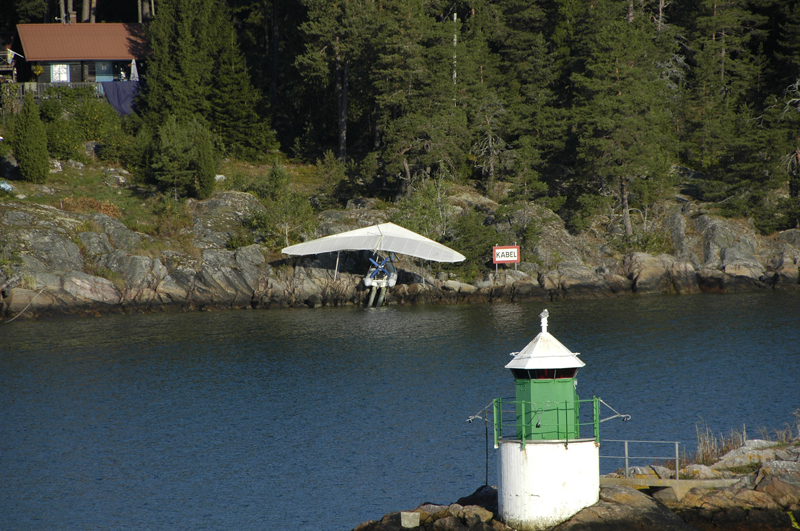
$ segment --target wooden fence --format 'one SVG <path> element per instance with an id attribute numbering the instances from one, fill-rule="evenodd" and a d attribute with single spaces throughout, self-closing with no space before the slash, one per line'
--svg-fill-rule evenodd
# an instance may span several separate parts
<path id="1" fill-rule="evenodd" d="M 23 99 L 26 93 L 32 93 L 35 99 L 40 99 L 50 97 L 58 97 L 47 94 L 48 89 L 52 87 L 75 88 L 92 88 L 94 97 L 101 97 L 104 95 L 101 83 L 86 82 L 76 83 L 42 83 L 27 82 L 23 83 L 10 83 L 1 85 L 4 88 L 9 87 L 14 99 Z"/>

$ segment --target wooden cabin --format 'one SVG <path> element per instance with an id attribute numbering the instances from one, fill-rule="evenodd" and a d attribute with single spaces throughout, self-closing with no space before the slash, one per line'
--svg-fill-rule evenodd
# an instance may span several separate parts
<path id="1" fill-rule="evenodd" d="M 145 56 L 145 43 L 142 24 L 118 23 L 69 23 L 65 24 L 17 24 L 20 53 L 24 58 L 24 67 L 17 70 L 18 81 L 41 84 L 68 83 L 97 83 L 130 80 L 135 59 L 141 61 Z"/>

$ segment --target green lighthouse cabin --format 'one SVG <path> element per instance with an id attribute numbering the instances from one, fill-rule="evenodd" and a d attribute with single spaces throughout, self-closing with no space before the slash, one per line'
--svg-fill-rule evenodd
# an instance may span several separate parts
<path id="1" fill-rule="evenodd" d="M 521 440 L 550 440 L 575 439 L 579 437 L 579 403 L 576 389 L 578 368 L 585 366 L 583 362 L 547 331 L 548 312 L 545 310 L 540 314 L 542 330 L 524 349 L 517 353 L 512 353 L 514 359 L 505 366 L 511 371 L 515 380 L 517 438 Z"/>

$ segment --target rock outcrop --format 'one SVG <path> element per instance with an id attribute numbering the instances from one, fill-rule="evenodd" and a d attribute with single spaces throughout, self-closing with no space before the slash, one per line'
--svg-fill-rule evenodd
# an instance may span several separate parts
<path id="1" fill-rule="evenodd" d="M 777 529 L 791 529 L 800 515 L 800 444 L 796 442 L 788 445 L 759 440 L 746 441 L 744 446 L 730 452 L 709 467 L 712 473 L 740 478 L 738 482 L 729 487 L 713 489 L 691 489 L 681 501 L 668 504 L 682 519 L 694 527 L 704 531 L 723 529 L 733 531 L 769 531 Z M 749 469 L 754 471 L 743 475 L 740 471 Z"/>
<path id="2" fill-rule="evenodd" d="M 696 479 L 739 478 L 732 486 L 721 488 L 693 488 L 680 502 L 663 495 L 664 490 L 649 493 L 624 486 L 601 486 L 599 501 L 551 529 L 557 531 L 773 531 L 797 528 L 796 520 L 800 515 L 800 440 L 788 445 L 756 440 L 747 442 L 744 446 L 727 454 L 712 466 L 694 465 L 681 470 L 681 475 Z M 388 513 L 380 520 L 364 522 L 353 531 L 401 531 L 407 529 L 426 531 L 511 531 L 498 517 L 497 492 L 494 487 L 484 486 L 453 504 L 443 505 L 425 503 L 410 511 Z M 653 466 L 634 470 L 635 475 L 661 477 L 672 475 L 665 468 Z M 744 466 L 756 469 L 749 473 L 737 472 Z"/>
<path id="3" fill-rule="evenodd" d="M 190 242 L 189 248 L 139 233 L 108 215 L 75 213 L 21 201 L 0 202 L 0 313 L 4 318 L 115 312 L 254 308 L 329 307 L 366 304 L 369 294 L 361 280 L 369 261 L 358 253 L 342 253 L 337 271 L 336 255 L 271 259 L 257 244 L 228 250 L 227 245 L 242 229 L 242 221 L 265 210 L 251 194 L 221 191 L 205 201 L 191 201 L 186 205 L 193 221 L 181 239 Z M 638 252 L 619 256 L 595 234 L 571 235 L 553 212 L 534 204 L 494 223 L 500 240 L 513 240 L 512 223 L 533 223 L 539 234 L 530 252 L 536 261 L 499 269 L 469 284 L 444 273 L 434 277 L 417 263 L 400 256 L 398 284 L 385 295 L 385 304 L 438 304 L 598 298 L 637 295 L 800 288 L 800 229 L 787 230 L 771 238 L 759 237 L 745 222 L 720 219 L 684 206 L 664 218 L 664 230 L 669 233 L 675 253 L 654 255 Z M 392 212 L 373 209 L 369 200 L 352 200 L 346 210 L 322 212 L 317 237 L 387 221 Z M 498 204 L 464 192 L 452 199 L 460 208 L 480 208 L 491 214 Z"/>

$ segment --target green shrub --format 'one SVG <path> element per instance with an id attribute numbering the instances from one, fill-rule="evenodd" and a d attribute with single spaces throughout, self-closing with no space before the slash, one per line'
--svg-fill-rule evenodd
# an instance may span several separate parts
<path id="1" fill-rule="evenodd" d="M 106 161 L 121 162 L 125 159 L 127 153 L 134 139 L 125 133 L 121 128 L 105 131 L 98 149 L 98 157 L 102 160 Z"/>
<path id="2" fill-rule="evenodd" d="M 598 195 L 586 194 L 578 196 L 575 207 L 570 213 L 568 217 L 568 226 L 572 231 L 581 232 L 587 229 L 590 225 L 595 216 L 603 212 L 608 212 L 612 198 Z"/>
<path id="3" fill-rule="evenodd" d="M 245 187 L 244 191 L 252 193 L 263 201 L 276 198 L 278 194 L 289 186 L 290 180 L 290 176 L 284 165 L 276 161 L 265 176 L 255 176 Z"/>
<path id="4" fill-rule="evenodd" d="M 211 133 L 195 119 L 185 123 L 179 123 L 173 115 L 159 129 L 157 136 L 153 138 L 154 144 L 152 155 L 152 174 L 157 183 L 163 187 L 171 190 L 175 197 L 188 195 L 202 199 L 208 197 L 213 191 L 215 183 L 215 176 L 219 163 Z"/>
<path id="5" fill-rule="evenodd" d="M 9 116 L 13 116 L 12 106 L 16 100 L 16 86 L 9 83 L 0 84 L 0 113 L 2 113 L 2 125 L 7 126 Z"/>
<path id="6" fill-rule="evenodd" d="M 0 158 L 6 157 L 10 154 L 11 150 L 11 145 L 7 138 L 6 140 L 0 142 Z M 0 136 L 7 136 L 7 133 L 0 131 Z"/>
<path id="7" fill-rule="evenodd" d="M 12 142 L 12 148 L 19 165 L 19 169 L 23 179 L 37 183 L 45 182 L 49 168 L 49 160 L 47 148 L 47 136 L 44 125 L 40 119 L 38 109 L 33 99 L 32 94 L 28 93 L 25 98 L 22 110 L 15 121 Z"/>
<path id="8" fill-rule="evenodd" d="M 121 154 L 121 161 L 126 168 L 133 172 L 136 177 L 143 181 L 151 177 L 150 166 L 155 146 L 155 141 L 153 133 L 148 127 L 143 127 L 139 129 L 125 146 Z"/>
<path id="9" fill-rule="evenodd" d="M 106 100 L 95 98 L 86 98 L 79 101 L 76 105 L 70 120 L 75 122 L 81 130 L 84 141 L 94 141 L 103 142 L 109 136 L 118 131 L 121 132 L 121 120 L 118 114 Z"/>
<path id="10" fill-rule="evenodd" d="M 486 263 L 491 260 L 493 246 L 497 243 L 497 232 L 491 227 L 485 225 L 485 216 L 473 210 L 470 210 L 458 218 L 453 225 L 453 230 L 457 244 L 456 249 L 465 256 L 464 266 L 470 277 L 475 276 L 487 270 Z"/>
<path id="11" fill-rule="evenodd" d="M 247 230 L 245 227 L 241 227 L 235 233 L 231 235 L 226 243 L 226 248 L 229 250 L 234 251 L 239 248 L 251 245 L 255 242 L 255 237 L 252 231 Z"/>
<path id="12" fill-rule="evenodd" d="M 49 98 L 42 100 L 39 106 L 40 116 L 43 122 L 47 123 L 56 122 L 60 120 L 64 117 L 65 113 L 63 102 L 58 98 Z"/>
<path id="13" fill-rule="evenodd" d="M 82 132 L 76 123 L 71 120 L 61 120 L 59 121 L 50 122 L 45 125 L 47 137 L 47 146 L 48 150 L 53 157 L 62 160 L 74 159 L 77 160 L 82 160 L 86 158 L 82 150 L 84 146 Z"/>

